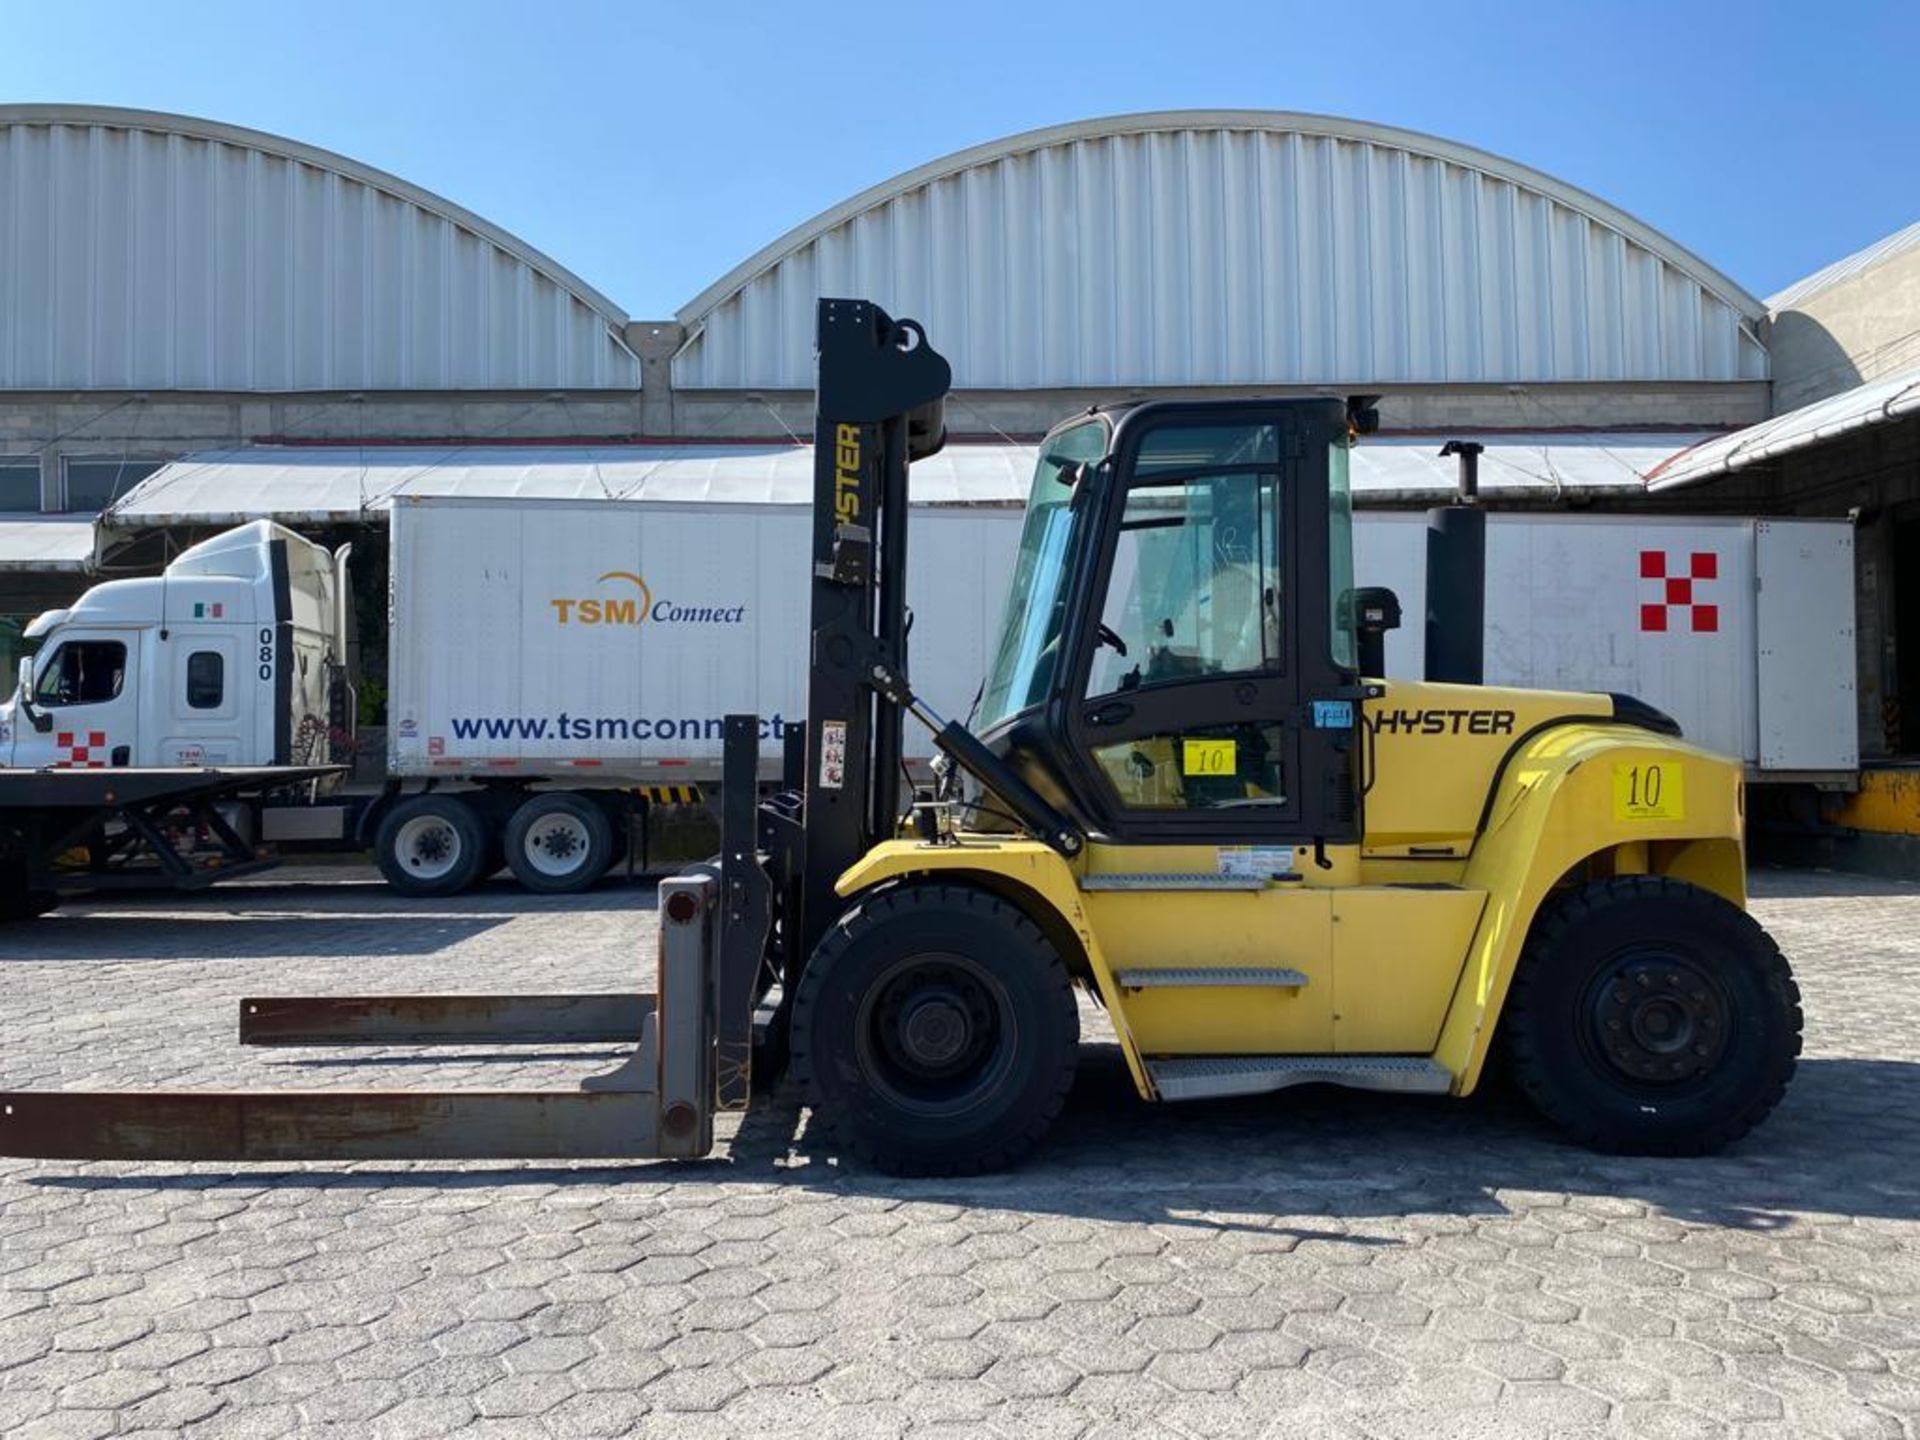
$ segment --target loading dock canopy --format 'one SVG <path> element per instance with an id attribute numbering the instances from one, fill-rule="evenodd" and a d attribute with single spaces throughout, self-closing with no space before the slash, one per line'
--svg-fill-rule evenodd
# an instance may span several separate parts
<path id="1" fill-rule="evenodd" d="M 81 573 L 92 568 L 95 555 L 95 533 L 93 516 L 79 517 L 47 517 L 17 516 L 0 519 L 0 572 L 18 571 L 40 573 L 66 572 Z"/>
<path id="2" fill-rule="evenodd" d="M 351 521 L 386 510 L 397 498 L 413 496 L 622 500 L 683 503 L 808 504 L 812 489 L 812 450 L 806 445 L 733 443 L 623 446 L 263 447 L 195 454 L 165 466 L 126 494 L 102 519 L 120 529 L 239 523 L 266 515 L 295 524 Z M 1486 435 L 1479 470 L 1483 492 L 1555 499 L 1644 489 L 1646 474 L 1705 436 L 1694 434 L 1596 432 Z M 1037 446 L 956 442 L 910 471 L 915 504 L 1019 506 L 1026 498 Z M 1351 469 L 1354 492 L 1365 503 L 1430 502 L 1454 491 L 1458 464 L 1437 454 L 1445 437 L 1398 435 L 1371 438 L 1355 449 Z"/>
<path id="3" fill-rule="evenodd" d="M 1920 365 L 1907 368 L 1737 432 L 1711 438 L 1673 457 L 1649 475 L 1649 489 L 1662 491 L 1709 481 L 1816 445 L 1846 433 L 1920 414 Z"/>

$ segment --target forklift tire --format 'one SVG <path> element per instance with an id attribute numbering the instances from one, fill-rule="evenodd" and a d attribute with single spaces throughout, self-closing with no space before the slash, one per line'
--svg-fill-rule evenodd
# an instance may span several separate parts
<path id="1" fill-rule="evenodd" d="M 1573 1140 L 1606 1153 L 1676 1156 L 1713 1153 L 1750 1132 L 1781 1100 L 1801 1049 L 1802 1017 L 1797 986 L 1774 940 L 1745 911 L 1701 887 L 1657 876 L 1626 876 L 1587 885 L 1542 909 L 1508 995 L 1502 1026 L 1515 1079 L 1532 1104 Z"/>
<path id="2" fill-rule="evenodd" d="M 1080 1022 L 1067 969 L 1041 932 L 1018 908 L 987 892 L 952 884 L 923 884 L 889 890 L 859 902 L 837 921 L 814 952 L 795 991 L 790 1029 L 791 1069 L 830 1145 L 895 1175 L 971 1175 L 1012 1165 L 1030 1151 L 1058 1115 L 1074 1080 Z"/>
<path id="3" fill-rule="evenodd" d="M 484 877 L 489 846 L 488 825 L 472 806 L 456 795 L 423 794 L 398 802 L 383 818 L 376 837 L 375 852 L 378 865 L 389 886 L 403 895 L 419 897 L 447 896 L 466 890 Z"/>
<path id="4" fill-rule="evenodd" d="M 603 807 L 588 797 L 569 792 L 534 793 L 517 808 L 506 826 L 506 851 L 509 868 L 524 887 L 537 893 L 558 894 L 579 893 L 595 884 L 613 862 L 614 831 Z"/>

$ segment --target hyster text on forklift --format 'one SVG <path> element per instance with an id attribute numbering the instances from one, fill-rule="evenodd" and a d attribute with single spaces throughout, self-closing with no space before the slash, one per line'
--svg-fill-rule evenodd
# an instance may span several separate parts
<path id="1" fill-rule="evenodd" d="M 1072 1083 L 1079 1032 L 1076 987 L 1106 1010 L 1141 1096 L 1151 1101 L 1242 1095 L 1313 1082 L 1401 1092 L 1469 1094 L 1497 1055 L 1546 1117 L 1602 1150 L 1704 1153 L 1746 1134 L 1782 1097 L 1800 1045 L 1799 997 L 1781 953 L 1745 911 L 1740 767 L 1681 741 L 1668 718 L 1629 697 L 1375 681 L 1378 627 L 1395 607 L 1351 585 L 1347 455 L 1378 422 L 1367 398 L 1155 402 L 1092 410 L 1057 427 L 1042 447 L 997 650 L 971 730 L 930 712 L 908 680 L 905 575 L 908 464 L 940 446 L 949 369 L 918 326 L 861 301 L 820 302 L 808 720 L 776 793 L 754 797 L 755 717 L 729 719 L 721 857 L 661 885 L 658 994 L 242 999 L 242 1042 L 305 1045 L 633 1041 L 626 1064 L 573 1092 L 17 1092 L 0 1096 L 0 1152 L 40 1157 L 252 1160 L 700 1155 L 712 1145 L 714 1115 L 748 1105 L 758 1032 L 761 1080 L 783 1055 L 833 1146 L 895 1172 L 964 1174 L 1016 1162 L 1047 1131 Z M 1429 655 L 1448 648 L 1447 583 L 1476 563 L 1473 517 L 1435 526 Z M 951 765 L 935 793 L 903 795 L 900 762 L 906 714 L 928 725 Z"/>

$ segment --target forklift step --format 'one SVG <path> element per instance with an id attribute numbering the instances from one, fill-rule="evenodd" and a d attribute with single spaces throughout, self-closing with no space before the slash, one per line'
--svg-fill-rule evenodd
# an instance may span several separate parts
<path id="1" fill-rule="evenodd" d="M 1351 1055 L 1347 1056 L 1187 1056 L 1146 1061 L 1148 1072 L 1161 1098 L 1171 1100 L 1215 1098 L 1266 1093 L 1301 1084 L 1321 1083 L 1366 1090 L 1444 1095 L 1451 1087 L 1452 1077 L 1446 1068 L 1427 1058 L 1384 1055 Z"/>
<path id="2" fill-rule="evenodd" d="M 1177 873 L 1115 873 L 1087 875 L 1081 879 L 1080 888 L 1084 891 L 1260 891 L 1268 888 L 1269 880 L 1264 876 L 1247 876 L 1181 872 Z"/>
<path id="3" fill-rule="evenodd" d="M 1140 968 L 1115 971 L 1115 980 L 1126 990 L 1165 987 L 1242 987 L 1296 989 L 1303 988 L 1309 983 L 1308 977 L 1298 970 L 1283 968 L 1177 967 L 1152 969 Z"/>

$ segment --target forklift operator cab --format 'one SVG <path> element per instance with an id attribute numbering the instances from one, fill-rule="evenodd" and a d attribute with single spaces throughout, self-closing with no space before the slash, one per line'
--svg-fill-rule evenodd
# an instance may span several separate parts
<path id="1" fill-rule="evenodd" d="M 982 736 L 1025 780 L 1089 834 L 1116 840 L 1330 844 L 1357 840 L 1353 776 L 1358 689 L 1354 638 L 1341 597 L 1352 585 L 1348 408 L 1332 400 L 1193 405 L 1153 403 L 1093 413 L 1051 433 L 1041 451 L 997 653 L 981 699 Z"/>

